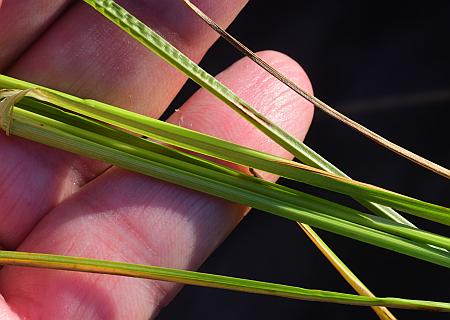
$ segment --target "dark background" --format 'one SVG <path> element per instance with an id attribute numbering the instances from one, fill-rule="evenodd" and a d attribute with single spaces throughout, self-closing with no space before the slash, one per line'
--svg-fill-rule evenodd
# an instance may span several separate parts
<path id="1" fill-rule="evenodd" d="M 315 94 L 354 119 L 403 146 L 438 163 L 448 167 L 450 156 L 449 140 L 450 64 L 450 3 L 431 1 L 418 3 L 407 1 L 259 1 L 251 2 L 229 30 L 253 50 L 275 49 L 288 54 L 300 62 L 309 75 L 315 90 Z M 254 210 L 202 267 L 201 271 L 319 289 L 354 293 L 351 289 L 321 255 L 294 223 Z M 354 178 L 445 206 L 449 205 L 448 181 L 412 164 L 368 141 L 344 126 L 317 111 L 311 130 L 306 140 L 307 144 Z M 299 301 L 187 286 L 160 315 L 161 319 L 378 319 L 369 308 Z M 450 275 L 447 269 L 321 231 L 326 241 L 376 295 L 443 301 L 450 301 Z M 225 41 L 219 41 L 210 52 L 202 64 L 211 73 L 218 72 L 240 57 Z M 424 312 L 392 310 L 399 319 L 448 319 L 448 315 Z M 419 219 L 410 219 L 421 227 L 448 234 L 448 229 L 425 223 Z M 196 88 L 189 83 L 173 105 L 177 105 Z M 353 205 L 351 201 L 334 195 L 322 194 L 329 198 Z M 288 185 L 305 190 L 317 191 L 299 184 L 281 181 Z"/>

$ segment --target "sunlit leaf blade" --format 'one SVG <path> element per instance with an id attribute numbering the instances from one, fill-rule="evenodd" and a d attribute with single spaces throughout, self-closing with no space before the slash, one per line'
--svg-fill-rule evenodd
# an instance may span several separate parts
<path id="1" fill-rule="evenodd" d="M 368 201 L 374 201 L 394 207 L 427 219 L 450 225 L 450 209 L 432 204 L 363 183 L 343 178 L 288 160 L 231 143 L 190 130 L 153 119 L 129 111 L 91 100 L 84 100 L 74 97 L 57 93 L 43 89 L 41 90 L 31 90 L 25 95 L 31 97 L 54 104 L 71 111 L 145 136 L 153 138 L 166 143 L 192 151 L 236 163 L 259 169 L 322 188 L 352 196 L 357 196 Z M 0 88 L 6 85 L 6 77 L 0 75 Z M 21 87 L 33 88 L 33 84 L 21 83 Z"/>
<path id="2" fill-rule="evenodd" d="M 295 205 L 304 206 L 305 204 L 304 199 L 308 199 L 308 209 L 321 212 L 342 219 L 372 228 L 401 236 L 414 241 L 431 244 L 446 249 L 450 249 L 450 239 L 439 235 L 405 226 L 356 211 L 329 201 L 293 190 L 277 186 L 279 190 L 289 190 L 284 196 L 284 199 Z M 64 112 L 63 108 L 68 108 L 78 114 L 86 114 L 95 119 L 96 115 L 92 112 L 86 113 L 82 104 L 77 102 L 76 107 L 70 106 L 69 100 L 65 98 L 61 100 L 55 94 L 51 100 L 47 99 L 29 99 L 28 95 L 32 93 L 36 93 L 34 89 L 28 91 L 9 91 L 5 94 L 13 94 L 9 97 L 15 101 L 16 106 L 23 108 L 34 113 L 46 116 L 52 114 L 52 117 L 65 122 L 74 126 L 79 126 L 86 122 L 76 117 L 70 112 Z M 122 114 L 123 110 L 106 105 L 103 111 L 104 115 L 98 118 L 107 123 L 115 123 L 108 119 L 107 115 L 114 119 L 118 115 L 107 110 L 116 110 Z M 126 123 L 128 119 L 134 117 L 154 123 L 159 123 L 161 126 L 158 131 L 165 131 L 160 129 L 168 124 L 144 117 L 127 111 L 130 116 L 120 118 Z M 161 146 L 157 146 L 159 152 L 167 154 L 170 150 L 172 158 L 177 158 L 186 161 L 193 161 L 194 157 L 192 156 L 180 158 L 180 152 L 175 152 L 167 148 L 161 149 Z M 183 131 L 178 136 L 181 140 L 201 134 L 186 130 L 169 124 L 169 128 Z M 131 137 L 135 140 L 126 140 L 126 143 L 134 143 L 137 141 L 141 144 L 136 146 L 142 149 L 155 147 L 151 144 L 146 144 L 142 139 L 138 139 Z M 207 145 L 214 150 L 214 141 L 227 144 L 226 142 L 211 137 L 201 136 L 206 139 L 209 139 Z M 116 134 L 117 130 L 103 129 L 108 131 L 102 134 L 105 135 L 110 134 L 118 139 Z M 230 154 L 233 153 L 233 146 L 238 150 L 243 147 L 235 145 L 231 145 L 228 149 Z M 218 170 L 218 166 L 211 163 L 207 165 L 214 170 Z M 204 166 L 208 163 L 204 160 L 200 160 L 197 165 Z M 270 162 L 269 164 L 279 166 L 283 166 L 283 164 L 278 162 Z M 42 93 L 38 94 L 31 94 L 35 98 L 42 98 Z M 89 130 L 95 124 L 93 122 L 85 127 Z M 20 115 L 22 111 L 19 108 L 14 115 Z M 291 170 L 296 168 L 289 165 L 286 167 Z M 51 101 L 53 105 L 46 105 L 45 102 Z M 154 136 L 151 130 L 146 135 Z M 100 104 L 97 102 L 89 101 L 90 104 Z M 259 157 L 254 157 L 254 161 L 258 162 Z M 199 151 L 198 149 L 191 149 L 188 145 L 187 149 Z M 6 103 L 9 101 L 1 101 L 0 108 L 2 103 Z M 240 164 L 238 155 L 236 162 Z M 121 126 L 120 122 L 117 122 L 117 126 Z M 252 153 L 256 151 L 248 149 Z M 132 131 L 130 126 L 126 127 Z M 211 153 L 206 152 L 206 154 L 211 155 Z M 191 142 L 195 141 L 192 137 Z M 275 169 L 273 172 L 278 173 Z M 90 138 L 94 138 L 93 134 Z"/>
<path id="3" fill-rule="evenodd" d="M 290 286 L 258 281 L 175 269 L 107 261 L 82 258 L 21 252 L 0 251 L 0 264 L 9 265 L 44 268 L 116 275 L 174 282 L 183 284 L 225 289 L 237 291 L 282 297 L 301 300 L 328 302 L 353 305 L 368 306 L 385 306 L 394 308 L 413 309 L 446 312 L 450 312 L 450 303 L 394 298 L 383 298 L 367 297 L 327 291 L 313 290 Z"/>
<path id="4" fill-rule="evenodd" d="M 405 233 L 412 237 L 436 240 L 443 248 L 448 247 L 448 238 L 404 226 L 382 218 L 367 215 L 341 205 L 282 186 L 249 176 L 194 156 L 188 155 L 80 116 L 49 105 L 44 107 L 36 100 L 28 106 L 17 106 L 13 108 L 10 132 L 15 135 L 113 164 L 126 169 L 154 177 L 192 189 L 262 210 L 291 220 L 298 221 L 335 233 L 444 266 L 450 268 L 450 253 L 376 229 L 384 228 Z"/>

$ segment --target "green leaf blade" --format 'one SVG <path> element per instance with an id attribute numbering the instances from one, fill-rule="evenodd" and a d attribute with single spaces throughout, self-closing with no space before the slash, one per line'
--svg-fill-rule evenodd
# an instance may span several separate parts
<path id="1" fill-rule="evenodd" d="M 183 284 L 225 289 L 236 291 L 274 296 L 302 300 L 325 302 L 364 306 L 381 306 L 397 308 L 446 312 L 450 312 L 450 303 L 394 298 L 381 298 L 360 296 L 342 293 L 318 290 L 314 290 L 253 280 L 201 273 L 197 272 L 159 267 L 108 261 L 65 256 L 31 253 L 4 251 L 0 251 L 0 264 L 7 265 L 33 267 L 106 274 L 175 282 Z"/>

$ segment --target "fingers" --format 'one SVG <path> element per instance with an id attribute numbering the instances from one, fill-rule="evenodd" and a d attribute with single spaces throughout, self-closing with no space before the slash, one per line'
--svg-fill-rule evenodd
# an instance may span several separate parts
<path id="1" fill-rule="evenodd" d="M 10 0 L 0 1 L 0 71 L 4 70 L 9 65 L 13 62 L 23 53 L 25 49 L 39 37 L 51 23 L 70 2 L 70 0 L 24 0 L 18 1 Z"/>
<path id="2" fill-rule="evenodd" d="M 166 107 L 185 81 L 184 77 L 160 59 L 153 55 L 81 1 L 76 1 L 9 71 L 11 75 L 86 97 L 103 100 L 157 117 Z M 19 139 L 10 138 L 0 133 L 0 147 L 3 159 L 0 163 L 0 192 L 2 199 L 0 210 L 0 243 L 9 248 L 15 248 L 24 238 L 40 218 L 65 198 L 104 171 L 108 165 L 76 156 Z M 154 1 L 120 1 L 126 6 L 156 28 L 182 50 L 199 60 L 216 38 L 213 32 L 177 0 Z M 208 12 L 225 25 L 229 24 L 247 0 L 238 0 L 213 2 L 204 0 L 199 2 Z"/>
<path id="3" fill-rule="evenodd" d="M 88 185 L 44 218 L 19 249 L 56 253 L 191 269 L 198 267 L 238 223 L 246 211 L 245 207 L 146 177 L 118 169 L 112 169 Z M 22 317 L 39 318 L 116 318 L 147 319 L 156 314 L 158 309 L 168 303 L 180 287 L 170 283 L 106 276 L 7 267 L 0 272 L 0 286 L 7 300 Z M 236 92 L 290 132 L 300 138 L 304 136 L 311 120 L 312 107 L 245 58 L 231 67 L 218 77 L 231 86 Z M 171 120 L 191 128 L 281 155 L 288 155 L 268 140 L 204 91 L 200 91 L 189 100 Z M 309 87 L 309 82 L 300 67 L 286 56 L 268 51 L 262 56 L 304 87 Z M 33 288 L 40 288 L 37 296 Z"/>

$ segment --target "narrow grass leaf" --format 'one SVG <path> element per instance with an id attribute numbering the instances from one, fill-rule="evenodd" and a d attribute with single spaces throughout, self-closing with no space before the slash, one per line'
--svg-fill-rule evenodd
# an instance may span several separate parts
<path id="1" fill-rule="evenodd" d="M 224 289 L 243 292 L 275 296 L 294 299 L 364 306 L 383 306 L 396 308 L 445 312 L 450 312 L 450 303 L 394 298 L 385 298 L 367 297 L 335 292 L 316 290 L 252 280 L 182 270 L 151 266 L 74 257 L 43 254 L 6 251 L 0 251 L 0 264 L 7 265 L 53 269 L 105 274 L 174 282 L 183 284 Z"/>

